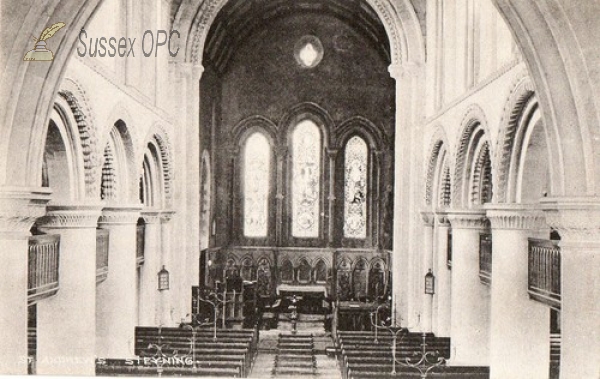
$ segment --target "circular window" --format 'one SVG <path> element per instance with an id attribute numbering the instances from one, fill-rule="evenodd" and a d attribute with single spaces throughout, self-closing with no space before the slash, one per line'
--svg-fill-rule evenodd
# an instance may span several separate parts
<path id="1" fill-rule="evenodd" d="M 308 68 L 313 68 L 319 64 L 323 56 L 323 47 L 320 40 L 316 37 L 311 35 L 307 35 L 300 38 L 296 44 L 294 50 L 294 55 L 297 62 L 301 67 Z"/>

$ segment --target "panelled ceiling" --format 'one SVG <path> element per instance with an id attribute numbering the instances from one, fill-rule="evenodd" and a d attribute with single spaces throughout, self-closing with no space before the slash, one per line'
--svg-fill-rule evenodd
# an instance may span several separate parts
<path id="1" fill-rule="evenodd" d="M 363 35 L 380 53 L 390 63 L 390 46 L 385 29 L 375 12 L 365 0 L 230 0 L 221 10 L 215 20 L 206 39 L 203 66 L 212 67 L 220 74 L 226 71 L 233 54 L 246 38 L 268 26 L 272 22 L 292 15 L 305 14 L 324 14 L 335 17 L 344 22 Z"/>

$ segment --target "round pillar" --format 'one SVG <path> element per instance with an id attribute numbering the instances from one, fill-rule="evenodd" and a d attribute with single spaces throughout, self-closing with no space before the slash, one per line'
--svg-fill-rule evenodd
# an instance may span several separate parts
<path id="1" fill-rule="evenodd" d="M 457 366 L 489 365 L 489 312 L 490 290 L 479 281 L 479 245 L 480 233 L 484 230 L 486 222 L 485 213 L 481 211 L 466 211 L 448 211 L 448 218 L 452 226 L 452 274 L 451 313 L 451 359 L 449 364 Z"/>
<path id="2" fill-rule="evenodd" d="M 59 263 L 59 289 L 56 294 L 37 303 L 37 353 L 36 374 L 49 375 L 66 375 L 95 376 L 96 330 L 96 227 L 101 213 L 99 205 L 75 205 L 73 206 L 48 206 L 47 213 L 40 221 L 40 227 L 46 234 L 60 234 Z"/>
<path id="3" fill-rule="evenodd" d="M 530 300 L 528 292 L 528 237 L 548 238 L 549 234 L 542 211 L 523 209 L 519 206 L 505 205 L 493 205 L 493 209 L 488 209 L 487 214 L 492 226 L 492 246 L 493 256 L 492 260 L 490 348 L 490 377 L 499 379 L 504 378 L 533 378 L 547 375 L 549 368 L 549 319 L 549 306 Z"/>

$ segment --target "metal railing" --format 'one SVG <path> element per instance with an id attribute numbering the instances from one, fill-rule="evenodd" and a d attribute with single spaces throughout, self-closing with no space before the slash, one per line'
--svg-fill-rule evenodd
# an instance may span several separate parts
<path id="1" fill-rule="evenodd" d="M 38 235 L 29 237 L 28 270 L 28 304 L 32 304 L 44 298 L 54 295 L 59 290 L 59 268 L 60 246 L 60 235 Z"/>
<path id="2" fill-rule="evenodd" d="M 101 229 L 97 228 L 96 231 L 96 284 L 103 282 L 107 278 L 108 274 L 108 266 L 109 244 L 109 231 L 106 229 Z"/>
<path id="3" fill-rule="evenodd" d="M 485 284 L 491 284 L 492 272 L 492 233 L 480 233 L 479 258 L 479 273 L 480 281 Z"/>
<path id="4" fill-rule="evenodd" d="M 528 289 L 530 298 L 538 301 L 557 309 L 561 308 L 561 260 L 560 249 L 557 241 L 536 239 L 530 238 L 528 250 Z"/>

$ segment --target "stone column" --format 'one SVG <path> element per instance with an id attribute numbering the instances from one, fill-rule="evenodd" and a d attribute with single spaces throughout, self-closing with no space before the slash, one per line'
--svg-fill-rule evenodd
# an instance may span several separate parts
<path id="1" fill-rule="evenodd" d="M 144 262 L 141 268 L 141 274 L 139 312 L 139 326 L 155 326 L 159 324 L 158 320 L 159 316 L 157 312 L 158 306 L 157 274 L 160 269 L 162 249 L 161 240 L 160 212 L 154 211 L 142 211 L 141 215 L 144 219 L 145 223 Z"/>
<path id="2" fill-rule="evenodd" d="M 542 211 L 526 210 L 519 205 L 494 205 L 488 209 L 487 214 L 492 226 L 492 248 L 493 254 L 492 263 L 490 343 L 490 358 L 491 378 L 501 379 L 506 378 L 532 378 L 546 376 L 549 368 L 549 307 L 529 299 L 528 290 L 528 237 L 548 238 L 549 232 Z"/>
<path id="3" fill-rule="evenodd" d="M 161 225 L 160 223 L 162 249 L 161 264 L 159 269 L 155 274 L 155 280 L 156 282 L 158 272 L 163 266 L 170 272 L 170 288 L 167 290 L 160 291 L 159 297 L 160 299 L 160 325 L 173 326 L 184 317 L 173 317 L 174 307 L 173 300 L 179 289 L 176 283 L 179 279 L 176 270 L 176 262 L 172 259 L 171 250 L 171 226 L 170 222 L 174 212 L 161 212 Z M 191 305 L 191 286 L 187 294 L 183 294 L 186 298 L 190 298 Z M 157 288 L 157 283 L 155 282 L 154 288 Z"/>
<path id="4" fill-rule="evenodd" d="M 450 364 L 457 366 L 468 365 L 489 365 L 489 308 L 490 294 L 488 288 L 481 283 L 479 277 L 479 244 L 480 232 L 484 229 L 486 220 L 484 211 L 466 211 L 453 211 L 448 213 L 448 218 L 452 226 L 453 235 L 452 244 L 452 274 L 451 313 L 451 359 Z"/>
<path id="5" fill-rule="evenodd" d="M 0 187 L 0 249 L 4 271 L 0 278 L 0 329 L 2 333 L 2 343 L 0 343 L 0 375 L 27 375 L 27 327 L 28 311 L 27 307 L 28 271 L 28 243 L 29 231 L 36 218 L 43 216 L 45 212 L 45 205 L 50 199 L 50 190 L 40 188 Z"/>
<path id="6" fill-rule="evenodd" d="M 433 295 L 429 294 L 425 294 L 424 279 L 429 270 L 433 270 L 433 228 L 434 216 L 432 212 L 421 212 L 423 222 L 422 251 L 422 265 L 420 274 L 421 282 L 420 286 L 418 286 L 422 298 L 421 305 L 422 310 L 419 331 L 424 332 L 432 332 L 432 309 Z"/>
<path id="7" fill-rule="evenodd" d="M 561 333 L 562 339 L 560 369 L 561 379 L 580 378 L 597 378 L 600 371 L 600 362 L 597 358 L 600 351 L 600 288 L 599 281 L 600 253 L 600 201 L 596 198 L 583 198 L 559 199 L 547 199 L 543 204 L 548 225 L 558 230 L 561 236 L 561 290 Z"/>
<path id="8" fill-rule="evenodd" d="M 419 249 L 419 242 L 417 237 L 419 232 L 418 211 L 417 204 L 414 200 L 417 195 L 417 186 L 412 186 L 410 179 L 419 175 L 421 162 L 420 155 L 416 151 L 416 146 L 420 146 L 420 134 L 417 126 L 421 125 L 423 108 L 419 103 L 421 99 L 418 94 L 423 85 L 424 66 L 420 62 L 406 61 L 401 64 L 391 64 L 389 70 L 391 77 L 396 80 L 396 129 L 405 131 L 405 133 L 396 133 L 394 156 L 394 219 L 392 267 L 393 287 L 392 313 L 395 318 L 395 324 L 407 327 L 413 327 L 419 323 L 418 316 L 419 311 L 414 301 L 415 289 L 415 261 L 413 253 Z"/>
<path id="9" fill-rule="evenodd" d="M 435 331 L 437 336 L 444 337 L 450 337 L 451 333 L 451 295 L 452 285 L 451 274 L 452 272 L 448 266 L 447 258 L 448 248 L 448 233 L 450 226 L 446 213 L 442 212 L 436 212 L 436 227 L 435 232 L 437 240 L 435 255 L 437 261 L 436 280 L 436 293 L 435 298 L 437 301 L 437 322 Z"/>
<path id="10" fill-rule="evenodd" d="M 37 374 L 48 375 L 70 375 L 95 376 L 96 328 L 96 227 L 101 213 L 100 206 L 88 205 L 73 206 L 48 206 L 46 217 L 40 220 L 41 227 L 47 234 L 60 234 L 59 277 L 59 290 L 56 295 L 37 303 Z"/>
<path id="11" fill-rule="evenodd" d="M 136 226 L 140 213 L 140 207 L 110 207 L 104 208 L 99 224 L 101 228 L 109 229 L 109 270 L 107 279 L 97 286 L 96 330 L 97 346 L 97 356 L 101 358 L 126 358 L 134 356 L 134 330 L 137 323 L 136 246 Z"/>

